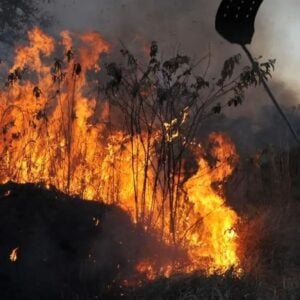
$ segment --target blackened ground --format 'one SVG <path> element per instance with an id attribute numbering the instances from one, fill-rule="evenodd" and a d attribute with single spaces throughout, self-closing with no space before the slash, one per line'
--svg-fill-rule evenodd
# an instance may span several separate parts
<path id="1" fill-rule="evenodd" d="M 258 300 L 294 300 L 299 299 L 299 295 L 300 290 L 296 288 L 295 280 L 289 285 L 284 286 L 277 283 L 270 284 L 264 281 L 260 281 L 252 277 L 244 276 L 246 277 L 238 278 L 229 273 L 222 276 L 216 276 L 218 275 L 207 277 L 201 274 L 197 274 L 186 276 L 181 276 L 170 278 L 171 279 L 162 278 L 152 283 L 147 283 L 138 288 L 127 293 L 127 299 L 134 300 L 186 300 Z"/>
<path id="2" fill-rule="evenodd" d="M 299 252 L 299 208 L 296 190 L 297 184 L 290 184 L 290 193 L 287 193 L 286 184 L 281 180 L 282 191 L 272 195 L 273 202 L 260 204 L 251 201 L 251 197 L 246 198 L 249 202 L 234 206 L 240 213 L 244 211 L 252 217 L 245 221 L 250 222 L 240 234 L 247 251 L 243 251 L 244 258 L 242 262 L 247 275 L 237 278 L 230 273 L 220 276 L 207 277 L 201 274 L 178 275 L 168 279 L 160 278 L 153 282 L 148 282 L 135 272 L 136 263 L 146 258 L 157 262 L 171 260 L 180 256 L 177 252 L 160 244 L 153 237 L 131 222 L 129 216 L 117 207 L 96 202 L 91 202 L 67 196 L 56 190 L 30 184 L 22 185 L 11 183 L 0 186 L 0 300 L 45 300 L 136 299 L 163 300 L 167 299 L 250 300 L 264 299 L 269 300 L 300 299 Z M 271 167 L 261 166 L 264 172 L 272 172 L 271 180 L 280 179 L 273 175 L 276 164 L 275 157 Z M 121 286 L 123 279 L 135 280 L 139 284 L 131 287 Z M 283 168 L 285 177 L 289 175 L 294 182 L 300 175 Z M 16 262 L 10 261 L 10 253 L 18 247 Z M 292 160 L 299 161 L 299 152 L 288 157 Z M 257 186 L 262 186 L 268 191 L 270 185 L 265 183 Z M 258 192 L 254 194 L 263 196 L 267 191 Z M 296 162 L 291 164 L 294 171 Z M 249 214 L 255 208 L 255 214 Z"/>
<path id="3" fill-rule="evenodd" d="M 69 197 L 53 189 L 48 190 L 42 187 L 27 184 L 23 185 L 9 183 L 0 187 L 0 299 L 18 300 L 53 299 L 101 299 L 104 294 L 109 298 L 111 293 L 115 295 L 115 291 L 111 291 L 119 281 L 134 275 L 136 262 L 146 257 L 165 256 L 171 258 L 171 252 L 166 248 L 144 233 L 143 230 L 132 224 L 127 214 L 116 207 Z M 18 248 L 16 262 L 10 261 L 10 254 L 14 248 Z"/>

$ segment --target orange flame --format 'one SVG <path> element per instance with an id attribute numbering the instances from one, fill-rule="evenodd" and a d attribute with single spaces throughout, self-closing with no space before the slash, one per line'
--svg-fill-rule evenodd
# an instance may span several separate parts
<path id="1" fill-rule="evenodd" d="M 153 262 L 147 261 L 137 264 L 137 270 L 152 279 L 161 274 L 169 276 L 177 270 L 191 272 L 200 269 L 208 273 L 223 272 L 232 267 L 237 269 L 239 264 L 237 253 L 237 235 L 234 229 L 239 217 L 225 202 L 224 196 L 211 186 L 217 182 L 222 183 L 231 174 L 238 159 L 235 148 L 228 137 L 214 133 L 209 138 L 212 145 L 211 154 L 217 158 L 216 166 L 212 167 L 199 150 L 193 150 L 198 162 L 198 171 L 184 182 L 175 200 L 178 206 L 177 223 L 172 225 L 166 216 L 171 206 L 165 199 L 164 189 L 160 185 L 153 166 L 156 160 L 155 145 L 160 139 L 159 133 L 152 134 L 149 140 L 149 154 L 145 154 L 143 141 L 148 138 L 144 132 L 133 137 L 122 131 L 110 128 L 109 123 L 110 109 L 107 101 L 97 101 L 97 93 L 93 93 L 97 87 L 96 83 L 87 79 L 88 72 L 100 70 L 99 57 L 110 50 L 109 44 L 97 33 L 82 34 L 78 38 L 66 31 L 61 33 L 61 44 L 65 55 L 65 59 L 56 59 L 54 65 L 50 58 L 56 51 L 55 40 L 36 28 L 28 33 L 28 46 L 18 47 L 14 64 L 10 70 L 9 80 L 6 88 L 0 92 L 0 114 L 1 141 L 0 145 L 1 161 L 0 183 L 4 183 L 10 180 L 21 183 L 30 182 L 34 183 L 43 182 L 48 186 L 53 186 L 67 193 L 79 195 L 85 199 L 101 199 L 107 203 L 115 203 L 128 212 L 134 222 L 142 220 L 147 230 L 158 231 L 168 245 L 174 243 L 187 250 L 190 261 L 183 266 L 173 266 L 169 264 L 155 268 Z M 173 123 L 165 125 L 169 134 L 169 142 L 177 138 L 179 133 L 172 130 Z M 172 226 L 176 233 L 176 241 L 170 230 Z M 25 68 L 29 74 L 28 78 L 21 73 Z M 79 51 L 74 52 L 73 48 L 75 44 Z M 12 256 L 16 258 L 17 248 Z M 184 118 L 189 117 L 186 111 Z"/>
<path id="2" fill-rule="evenodd" d="M 10 254 L 9 258 L 11 262 L 16 262 L 18 258 L 18 253 L 19 247 L 18 247 L 14 249 L 13 249 L 11 253 Z"/>
<path id="3" fill-rule="evenodd" d="M 200 167 L 198 172 L 186 182 L 186 189 L 189 195 L 189 199 L 193 205 L 193 213 L 199 217 L 203 222 L 202 231 L 194 232 L 189 238 L 190 243 L 189 252 L 192 257 L 198 257 L 197 261 L 201 261 L 204 257 L 212 261 L 210 271 L 218 270 L 222 272 L 226 271 L 231 266 L 237 266 L 238 264 L 236 237 L 237 236 L 234 230 L 238 218 L 235 212 L 225 204 L 225 200 L 213 190 L 212 185 L 215 182 L 221 182 L 233 172 L 234 161 L 229 162 L 229 160 L 237 160 L 236 149 L 225 136 L 213 134 L 209 138 L 218 145 L 212 150 L 218 159 L 217 165 L 213 168 L 209 167 L 208 162 L 201 158 L 199 163 Z"/>

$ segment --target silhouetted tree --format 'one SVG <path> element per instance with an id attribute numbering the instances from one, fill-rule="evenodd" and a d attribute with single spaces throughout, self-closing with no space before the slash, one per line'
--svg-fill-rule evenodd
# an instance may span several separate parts
<path id="1" fill-rule="evenodd" d="M 263 62 L 256 60 L 254 66 L 241 66 L 241 54 L 234 55 L 226 60 L 218 78 L 209 78 L 207 74 L 211 60 L 209 55 L 198 62 L 192 60 L 189 56 L 178 54 L 166 60 L 161 60 L 157 43 L 152 41 L 149 51 L 149 63 L 144 67 L 130 51 L 124 47 L 121 52 L 125 59 L 123 64 L 110 63 L 106 65 L 107 73 L 110 78 L 108 84 L 104 87 L 105 95 L 112 109 L 120 111 L 124 118 L 122 127 L 127 130 L 131 139 L 132 149 L 135 149 L 137 138 L 142 147 L 137 153 L 132 152 L 132 171 L 134 179 L 134 186 L 138 186 L 138 181 L 142 176 L 144 181 L 142 194 L 135 190 L 136 220 L 152 223 L 152 216 L 147 217 L 145 212 L 146 202 L 145 198 L 147 182 L 149 178 L 149 169 L 153 168 L 155 174 L 153 191 L 152 208 L 160 201 L 162 224 L 171 224 L 169 229 L 176 241 L 176 227 L 178 223 L 177 219 L 179 214 L 181 188 L 186 178 L 183 174 L 185 156 L 187 156 L 204 121 L 215 114 L 220 114 L 225 107 L 236 107 L 242 104 L 245 96 L 245 92 L 249 87 L 261 84 L 262 77 L 268 81 L 274 68 L 275 60 L 270 60 Z M 207 61 L 206 71 L 199 74 L 198 65 Z M 155 193 L 160 188 L 164 199 L 156 199 Z M 167 204 L 170 212 L 169 217 L 164 210 Z M 144 174 L 139 171 L 143 166 Z M 117 119 L 119 124 L 123 120 Z M 138 164 L 142 161 L 142 167 Z M 168 218 L 168 222 L 164 221 Z"/>
<path id="2" fill-rule="evenodd" d="M 0 41 L 10 44 L 17 38 L 20 38 L 28 28 L 33 25 L 39 25 L 50 21 L 49 15 L 48 16 L 40 10 L 42 2 L 46 2 L 48 3 L 53 0 L 43 0 L 39 1 L 35 0 L 0 0 Z"/>

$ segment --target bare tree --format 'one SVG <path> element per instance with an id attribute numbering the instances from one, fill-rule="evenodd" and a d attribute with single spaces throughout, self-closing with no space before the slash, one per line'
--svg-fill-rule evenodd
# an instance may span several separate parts
<path id="1" fill-rule="evenodd" d="M 120 111 L 123 116 L 123 123 L 131 139 L 132 151 L 132 173 L 135 190 L 135 203 L 136 219 L 150 226 L 160 224 L 162 235 L 165 231 L 165 224 L 169 224 L 168 230 L 176 243 L 176 228 L 180 218 L 180 210 L 183 206 L 184 196 L 182 187 L 187 177 L 187 170 L 185 170 L 185 158 L 189 152 L 199 129 L 205 120 L 214 114 L 219 114 L 225 106 L 235 107 L 243 103 L 246 89 L 261 83 L 261 78 L 268 79 L 274 66 L 275 61 L 271 60 L 261 63 L 257 61 L 256 68 L 245 66 L 240 66 L 241 58 L 239 54 L 229 58 L 225 62 L 219 78 L 208 80 L 207 75 L 211 60 L 210 54 L 199 61 L 193 61 L 190 57 L 180 54 L 163 61 L 158 58 L 158 46 L 156 42 L 152 42 L 149 52 L 149 62 L 146 67 L 142 67 L 128 49 L 124 48 L 121 52 L 126 60 L 126 64 L 118 65 L 113 62 L 106 66 L 107 72 L 111 79 L 105 88 L 105 93 L 112 108 Z M 146 202 L 147 184 L 152 184 L 152 196 L 150 208 Z M 197 74 L 197 66 L 206 62 L 206 71 L 202 74 Z M 154 173 L 155 177 L 149 182 L 149 173 Z M 139 172 L 143 168 L 143 173 Z M 142 187 L 138 187 L 142 183 Z"/>

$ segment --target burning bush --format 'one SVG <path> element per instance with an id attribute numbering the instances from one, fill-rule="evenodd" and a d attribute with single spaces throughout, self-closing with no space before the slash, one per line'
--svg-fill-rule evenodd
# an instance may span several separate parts
<path id="1" fill-rule="evenodd" d="M 149 51 L 150 61 L 144 69 L 125 46 L 121 52 L 127 62 L 120 65 L 114 62 L 106 63 L 107 84 L 99 82 L 101 66 L 100 58 L 112 48 L 98 33 L 86 33 L 75 36 L 68 32 L 62 32 L 60 42 L 56 45 L 54 39 L 35 27 L 28 35 L 28 45 L 17 47 L 14 65 L 9 68 L 6 86 L 1 92 L 0 181 L 4 183 L 11 180 L 20 183 L 41 182 L 72 195 L 78 195 L 85 199 L 102 199 L 108 204 L 115 204 L 130 214 L 132 221 L 141 225 L 147 231 L 154 234 L 168 245 L 183 249 L 188 253 L 188 259 L 183 263 L 165 263 L 161 265 L 155 261 L 147 260 L 136 267 L 150 279 L 160 275 L 168 276 L 177 271 L 191 272 L 200 269 L 210 273 L 223 273 L 232 268 L 240 272 L 237 250 L 238 239 L 235 228 L 239 217 L 225 202 L 223 184 L 233 172 L 238 159 L 235 147 L 226 135 L 213 133 L 209 136 L 207 145 L 198 143 L 197 135 L 203 121 L 213 114 L 220 113 L 224 106 L 238 106 L 243 100 L 245 89 L 259 83 L 259 78 L 269 76 L 273 61 L 257 64 L 255 69 L 247 67 L 236 70 L 236 66 L 240 64 L 241 56 L 237 55 L 226 60 L 220 78 L 209 82 L 205 74 L 196 75 L 197 65 L 205 60 L 196 63 L 187 56 L 179 54 L 162 62 L 158 57 L 158 45 L 153 41 Z"/>

